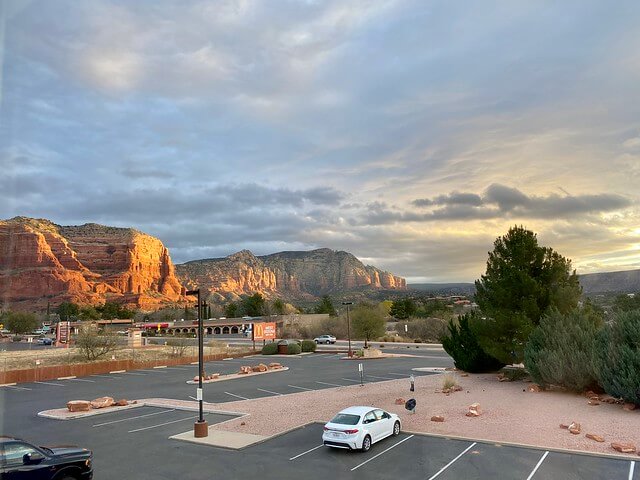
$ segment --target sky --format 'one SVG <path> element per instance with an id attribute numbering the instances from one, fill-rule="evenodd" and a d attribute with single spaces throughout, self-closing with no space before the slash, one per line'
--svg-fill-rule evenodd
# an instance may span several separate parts
<path id="1" fill-rule="evenodd" d="M 324 247 L 351 252 L 363 261 L 416 282 L 465 282 L 480 278 L 495 239 L 520 224 L 537 233 L 540 243 L 571 259 L 578 273 L 640 269 L 640 1 L 602 1 L 326 1 L 146 1 L 11 0 L 0 5 L 0 220 L 19 215 L 47 219 L 62 225 L 93 223 L 135 228 L 163 240 L 175 263 L 228 255 L 245 248 L 258 255 Z"/>

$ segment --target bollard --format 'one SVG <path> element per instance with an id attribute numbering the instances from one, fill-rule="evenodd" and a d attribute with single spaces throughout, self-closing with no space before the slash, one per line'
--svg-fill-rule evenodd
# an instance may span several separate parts
<path id="1" fill-rule="evenodd" d="M 411 374 L 410 379 L 410 392 L 414 392 L 415 390 L 415 378 L 413 374 Z"/>

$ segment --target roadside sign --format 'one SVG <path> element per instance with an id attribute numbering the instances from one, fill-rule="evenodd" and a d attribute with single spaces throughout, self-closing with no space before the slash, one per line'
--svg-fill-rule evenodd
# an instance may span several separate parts
<path id="1" fill-rule="evenodd" d="M 59 322 L 56 334 L 56 339 L 57 343 L 68 343 L 69 339 L 70 327 L 70 322 Z"/>
<path id="2" fill-rule="evenodd" d="M 408 325 L 406 324 L 404 325 L 405 333 L 409 332 L 408 331 Z"/>
<path id="3" fill-rule="evenodd" d="M 197 388 L 196 395 L 196 399 L 199 401 L 203 400 L 203 389 L 201 388 Z"/>
<path id="4" fill-rule="evenodd" d="M 274 340 L 276 337 L 276 322 L 263 322 L 261 323 L 254 323 L 252 328 L 253 336 L 253 340 Z"/>
<path id="5" fill-rule="evenodd" d="M 363 365 L 364 364 L 360 363 L 358 365 L 359 372 L 362 372 L 363 370 Z"/>

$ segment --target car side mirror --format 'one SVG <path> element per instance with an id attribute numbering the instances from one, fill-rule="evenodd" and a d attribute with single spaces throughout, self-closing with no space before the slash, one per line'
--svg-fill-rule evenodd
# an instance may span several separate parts
<path id="1" fill-rule="evenodd" d="M 41 453 L 37 452 L 31 452 L 33 453 L 28 453 L 23 456 L 23 464 L 27 465 L 32 464 L 36 464 L 42 461 L 45 457 Z"/>

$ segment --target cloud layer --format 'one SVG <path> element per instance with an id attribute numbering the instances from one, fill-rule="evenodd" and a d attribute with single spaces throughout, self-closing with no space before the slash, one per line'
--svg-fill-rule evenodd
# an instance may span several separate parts
<path id="1" fill-rule="evenodd" d="M 493 240 L 515 223 L 527 225 L 584 271 L 640 268 L 638 188 L 640 177 L 640 32 L 640 5 L 630 0 L 619 2 L 615 9 L 600 2 L 583 1 L 541 6 L 536 3 L 385 1 L 275 2 L 228 0 L 217 2 L 17 0 L 3 11 L 5 25 L 0 133 L 0 219 L 20 215 L 47 217 L 60 224 L 98 222 L 137 228 L 162 238 L 177 261 L 228 254 L 247 247 L 261 254 L 279 250 L 324 247 L 348 250 L 369 262 L 415 281 L 472 280 L 480 275 Z"/>

